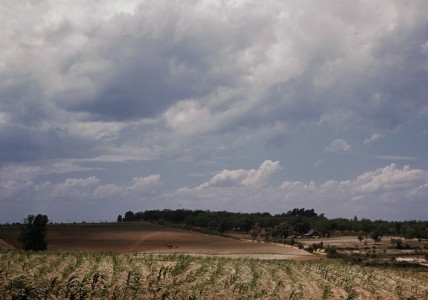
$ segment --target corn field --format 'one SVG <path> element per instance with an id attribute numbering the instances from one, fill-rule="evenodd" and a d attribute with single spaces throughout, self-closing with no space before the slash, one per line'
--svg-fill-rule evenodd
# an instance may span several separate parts
<path id="1" fill-rule="evenodd" d="M 105 253 L 26 252 L 14 250 L 0 250 L 0 299 L 428 299 L 428 272 L 378 268 L 346 264 L 335 260 L 308 261 L 262 260 L 239 258 L 211 257 L 199 257 L 184 255 L 119 254 Z"/>

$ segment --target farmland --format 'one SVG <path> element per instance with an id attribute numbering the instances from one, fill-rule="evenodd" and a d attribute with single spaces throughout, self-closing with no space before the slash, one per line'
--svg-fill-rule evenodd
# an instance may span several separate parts
<path id="1" fill-rule="evenodd" d="M 408 271 L 372 268 L 344 264 L 338 261 L 324 260 L 320 261 L 266 260 L 243 258 L 231 258 L 207 256 L 197 257 L 179 254 L 158 255 L 150 254 L 126 254 L 75 252 L 52 252 L 26 253 L 21 251 L 1 250 L 0 255 L 0 297 L 5 300 L 24 295 L 31 299 L 57 298 L 80 299 L 266 299 L 426 299 L 428 295 L 427 272 Z"/>
<path id="2" fill-rule="evenodd" d="M 360 265 L 314 255 L 292 247 L 230 239 L 141 222 L 119 223 L 48 225 L 48 252 L 27 252 L 5 248 L 17 247 L 16 238 L 19 233 L 19 227 L 9 226 L 0 226 L 0 237 L 3 241 L 0 253 L 0 299 L 194 299 L 428 299 L 428 273 L 425 268 L 397 267 L 377 267 Z M 331 242 L 340 248 L 340 239 L 332 239 L 324 243 Z M 353 243 L 352 238 L 344 240 Z"/>
<path id="3" fill-rule="evenodd" d="M 305 251 L 288 246 L 281 246 L 265 243 L 243 241 L 205 234 L 143 222 L 122 223 L 71 224 L 48 225 L 47 233 L 48 251 L 80 251 L 99 252 L 132 253 L 140 252 L 157 254 L 161 253 L 165 254 L 180 253 L 199 255 L 215 255 L 264 258 L 263 257 L 314 259 L 313 255 Z M 2 226 L 0 230 L 0 238 L 19 249 L 20 245 L 17 241 L 20 230 L 20 226 Z"/>

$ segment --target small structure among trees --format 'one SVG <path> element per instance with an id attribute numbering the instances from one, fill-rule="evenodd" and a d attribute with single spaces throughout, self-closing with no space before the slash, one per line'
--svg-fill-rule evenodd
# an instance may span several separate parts
<path id="1" fill-rule="evenodd" d="M 21 233 L 19 237 L 19 241 L 23 244 L 23 249 L 26 250 L 35 250 L 33 251 L 47 250 L 47 243 L 45 239 L 46 233 L 46 228 L 49 220 L 46 215 L 39 214 L 35 216 L 33 215 L 28 215 L 28 217 L 24 220 L 24 224 Z"/>
<path id="2" fill-rule="evenodd" d="M 318 233 L 318 231 L 312 229 L 310 230 L 305 234 L 304 235 L 305 238 L 319 237 L 322 235 Z"/>

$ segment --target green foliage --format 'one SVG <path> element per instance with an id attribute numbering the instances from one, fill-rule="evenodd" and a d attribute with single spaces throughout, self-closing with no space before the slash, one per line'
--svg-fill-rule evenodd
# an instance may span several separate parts
<path id="1" fill-rule="evenodd" d="M 357 235 L 358 240 L 361 242 L 364 238 L 365 236 L 363 231 L 361 230 L 360 230 Z"/>
<path id="2" fill-rule="evenodd" d="M 335 258 L 339 257 L 339 253 L 338 255 L 337 251 L 335 247 L 331 247 L 329 245 L 326 249 L 327 257 L 330 258 Z"/>
<path id="3" fill-rule="evenodd" d="M 381 241 L 381 236 L 382 238 L 381 232 L 378 230 L 374 230 L 374 231 L 370 233 L 370 238 L 373 239 L 374 242 L 376 243 Z"/>
<path id="4" fill-rule="evenodd" d="M 319 249 L 324 249 L 324 245 L 323 242 L 319 242 L 321 243 L 313 243 L 313 244 L 309 246 L 307 250 L 311 253 L 313 253 L 313 252 L 318 250 Z"/>
<path id="5" fill-rule="evenodd" d="M 21 233 L 19 237 L 19 241 L 23 244 L 23 250 L 31 250 L 38 251 L 47 249 L 47 243 L 45 239 L 46 233 L 46 228 L 48 221 L 48 216 L 39 214 L 35 216 L 33 215 L 28 215 L 24 222 Z"/>
<path id="6" fill-rule="evenodd" d="M 231 231 L 238 232 L 253 233 L 255 238 L 267 239 L 276 238 L 286 238 L 289 236 L 301 236 L 310 230 L 314 230 L 323 236 L 335 233 L 357 234 L 357 238 L 361 241 L 369 237 L 371 233 L 377 233 L 379 237 L 390 235 L 399 235 L 403 236 L 407 239 L 418 238 L 428 238 L 428 221 L 410 221 L 398 222 L 377 220 L 375 221 L 363 218 L 360 220 L 355 217 L 351 219 L 340 218 L 330 219 L 326 218 L 323 214 L 316 213 L 313 209 L 296 208 L 285 213 L 273 215 L 267 212 L 261 213 L 235 213 L 224 211 L 215 211 L 193 210 L 182 209 L 174 210 L 167 209 L 163 210 L 149 210 L 135 213 L 131 211 L 126 212 L 122 219 L 126 222 L 132 221 L 143 220 L 154 222 L 166 222 L 178 224 L 188 228 L 214 233 L 222 233 Z"/>
<path id="7" fill-rule="evenodd" d="M 397 239 L 391 238 L 391 242 L 396 249 L 402 249 L 403 247 L 403 243 L 401 239 Z"/>

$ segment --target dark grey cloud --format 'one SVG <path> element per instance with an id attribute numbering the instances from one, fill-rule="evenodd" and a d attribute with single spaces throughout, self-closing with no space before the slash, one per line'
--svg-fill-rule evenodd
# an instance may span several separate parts
<path id="1" fill-rule="evenodd" d="M 55 96 L 60 106 L 65 109 L 71 111 L 88 113 L 90 119 L 109 120 L 122 120 L 154 117 L 179 100 L 203 97 L 221 87 L 235 84 L 233 68 L 222 52 L 221 44 L 217 43 L 215 33 L 207 27 L 203 35 L 186 30 L 178 34 L 178 28 L 182 22 L 190 22 L 189 26 L 200 26 L 201 20 L 195 20 L 194 11 L 188 14 L 178 11 L 165 16 L 159 11 L 154 11 L 153 20 L 147 21 L 147 4 L 143 4 L 133 15 L 118 15 L 98 25 L 91 34 L 95 38 L 89 40 L 71 61 L 64 76 L 74 77 L 73 71 L 80 67 L 84 70 L 78 76 L 85 76 L 91 85 L 90 90 L 78 85 Z M 91 60 L 92 56 L 96 56 L 106 67 L 101 71 L 85 71 L 85 64 Z"/>
<path id="2" fill-rule="evenodd" d="M 12 77 L 16 76 L 16 78 L 6 79 L 6 84 L 0 88 L 0 111 L 8 116 L 8 123 L 19 125 L 17 126 L 32 127 L 37 126 L 49 117 L 49 113 L 46 108 L 44 101 L 42 101 L 43 95 L 43 90 L 38 81 L 30 76 L 20 73 L 16 73 L 11 76 Z"/>
<path id="3" fill-rule="evenodd" d="M 143 174 L 160 174 L 146 179 L 161 182 L 160 177 L 169 179 L 165 186 L 204 186 L 188 173 L 196 170 L 204 179 L 247 173 L 262 161 L 272 160 L 284 166 L 274 176 L 285 176 L 291 185 L 283 202 L 284 190 L 268 184 L 258 186 L 259 191 L 234 185 L 187 188 L 181 201 L 207 208 L 221 195 L 226 197 L 212 206 L 220 209 L 239 208 L 249 204 L 251 209 L 259 209 L 260 197 L 272 199 L 266 204 L 272 211 L 285 205 L 303 203 L 326 206 L 315 201 L 318 196 L 330 205 L 340 198 L 358 197 L 342 207 L 366 210 L 371 195 L 378 206 L 391 194 L 378 191 L 356 190 L 360 174 L 383 172 L 382 157 L 393 162 L 412 157 L 410 169 L 385 168 L 384 173 L 401 175 L 426 174 L 426 142 L 428 62 L 427 2 L 423 0 L 407 3 L 401 1 L 351 2 L 311 2 L 197 1 L 135 0 L 95 2 L 73 1 L 1 2 L 0 19 L 4 21 L 0 31 L 0 166 L 13 173 L 27 174 L 25 183 L 14 177 L 0 180 L 2 191 L 10 191 L 7 198 L 10 205 L 15 195 L 21 204 L 8 206 L 17 210 L 22 203 L 49 206 L 60 198 L 65 199 L 74 207 L 72 197 L 58 196 L 58 188 L 97 204 L 110 192 L 119 200 L 122 193 L 142 180 L 124 184 L 140 176 L 136 165 L 131 172 L 124 169 L 137 160 Z M 415 205 L 421 206 L 425 185 L 417 182 L 412 185 L 397 185 L 397 194 L 410 201 L 413 192 L 419 197 Z M 175 192 L 156 189 L 150 196 L 150 205 L 174 204 Z M 178 165 L 183 166 L 181 179 L 163 175 Z M 61 166 L 61 177 L 52 165 L 63 160 L 68 162 Z M 330 186 L 349 189 L 341 194 L 330 190 Z M 135 194 L 126 194 L 133 197 L 131 204 L 137 207 L 139 202 Z M 119 205 L 112 198 L 108 204 L 115 210 Z M 410 135 L 417 142 L 405 145 Z M 28 195 L 42 190 L 32 201 Z M 322 192 L 313 192 L 312 187 L 318 187 Z M 331 178 L 336 185 L 327 184 Z"/>
<path id="4" fill-rule="evenodd" d="M 29 162 L 50 159 L 85 158 L 92 157 L 98 154 L 96 141 L 87 140 L 70 137 L 67 132 L 59 129 L 40 130 L 29 128 L 22 128 L 15 126 L 8 126 L 0 129 L 0 163 L 3 164 L 13 162 Z"/>

